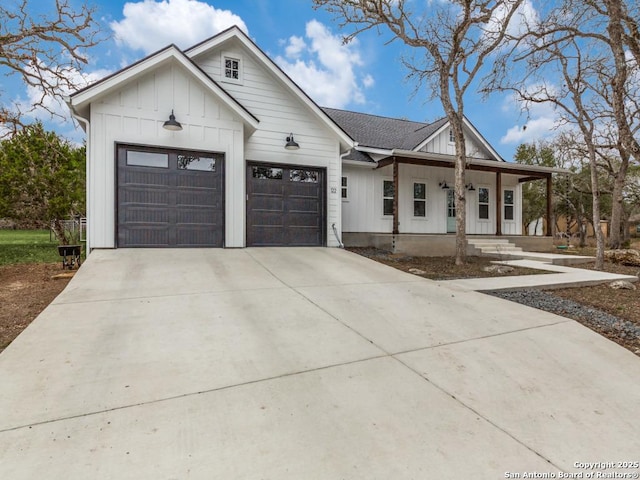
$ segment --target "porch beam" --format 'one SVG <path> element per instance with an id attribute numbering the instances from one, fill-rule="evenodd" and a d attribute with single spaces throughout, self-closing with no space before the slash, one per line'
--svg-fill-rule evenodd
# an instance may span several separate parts
<path id="1" fill-rule="evenodd" d="M 399 163 L 394 156 L 393 163 L 393 182 L 394 186 L 393 217 L 393 229 L 392 233 L 395 235 L 399 234 L 399 175 Z"/>
<path id="2" fill-rule="evenodd" d="M 377 169 L 383 168 L 390 165 L 392 165 L 396 161 L 396 157 L 389 157 L 377 162 L 376 170 Z"/>
<path id="3" fill-rule="evenodd" d="M 501 236 L 502 234 L 501 226 L 502 220 L 502 185 L 501 172 L 496 172 L 496 236 Z"/>
<path id="4" fill-rule="evenodd" d="M 546 174 L 545 176 L 537 177 L 533 176 L 521 178 L 518 179 L 519 184 L 520 183 L 524 183 L 528 182 L 533 181 L 544 179 L 546 178 Z"/>
<path id="5" fill-rule="evenodd" d="M 552 236 L 552 178 L 552 174 L 548 174 L 546 180 L 546 216 L 547 218 L 545 236 Z"/>
<path id="6" fill-rule="evenodd" d="M 472 163 L 466 166 L 466 170 L 482 171 L 495 173 L 500 172 L 505 174 L 522 175 L 527 175 L 527 181 L 537 179 L 544 179 L 549 174 L 533 172 L 525 169 L 515 168 L 502 168 L 498 165 L 494 166 L 480 165 L 475 165 Z M 440 167 L 445 168 L 455 168 L 454 164 L 450 162 L 446 162 L 438 160 L 424 159 L 417 159 L 408 157 L 388 157 L 378 162 L 378 166 L 375 168 L 382 168 L 392 164 L 394 158 L 400 163 L 405 164 Z"/>

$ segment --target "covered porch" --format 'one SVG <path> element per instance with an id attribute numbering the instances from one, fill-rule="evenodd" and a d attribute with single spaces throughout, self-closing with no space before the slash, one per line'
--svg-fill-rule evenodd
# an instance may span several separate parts
<path id="1" fill-rule="evenodd" d="M 552 177 L 553 173 L 568 174 L 568 170 L 531 165 L 525 165 L 474 158 L 468 158 L 466 164 L 466 170 L 474 172 L 487 172 L 494 175 L 495 194 L 494 210 L 491 214 L 493 231 L 483 233 L 499 237 L 503 237 L 503 224 L 505 203 L 503 196 L 503 175 L 516 176 L 518 184 L 533 181 L 544 180 L 546 184 L 546 219 L 552 218 Z M 391 156 L 377 161 L 376 170 L 392 166 L 394 196 L 393 211 L 392 235 L 400 235 L 400 213 L 404 207 L 401 203 L 403 196 L 401 189 L 400 172 L 403 165 L 413 165 L 429 167 L 437 167 L 455 170 L 455 158 L 449 155 L 412 151 L 394 150 Z M 552 237 L 550 222 L 546 222 L 545 237 Z M 438 184 L 443 189 L 453 189 L 453 185 L 449 185 L 444 181 Z M 476 190 L 471 183 L 466 183 L 465 194 L 470 190 Z M 454 233 L 455 230 L 448 229 L 446 233 Z M 520 212 L 523 205 L 518 205 Z M 509 205 L 513 205 L 512 199 Z"/>

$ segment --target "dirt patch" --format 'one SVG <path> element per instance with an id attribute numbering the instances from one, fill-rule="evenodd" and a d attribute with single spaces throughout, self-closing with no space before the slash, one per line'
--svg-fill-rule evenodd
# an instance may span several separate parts
<path id="1" fill-rule="evenodd" d="M 454 257 L 429 257 L 409 256 L 402 254 L 392 254 L 383 250 L 372 248 L 350 248 L 348 250 L 409 273 L 433 280 L 451 280 L 463 278 L 476 278 L 501 277 L 506 275 L 496 272 L 486 272 L 484 268 L 491 266 L 494 259 L 483 257 L 467 257 L 467 262 L 463 265 L 455 265 Z M 551 272 L 518 267 L 514 267 L 513 271 L 508 274 L 510 276 L 538 274 L 546 274 Z"/>
<path id="2" fill-rule="evenodd" d="M 61 279 L 55 280 L 51 278 L 62 271 L 60 263 L 54 264 L 28 264 L 0 266 L 0 316 L 0 352 L 32 322 L 65 287 L 70 279 Z"/>

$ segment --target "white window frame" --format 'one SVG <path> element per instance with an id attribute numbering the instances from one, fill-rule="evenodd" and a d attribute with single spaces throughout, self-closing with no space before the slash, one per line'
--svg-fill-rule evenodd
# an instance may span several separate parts
<path id="1" fill-rule="evenodd" d="M 411 205 L 413 210 L 411 215 L 412 219 L 416 220 L 421 221 L 427 220 L 428 216 L 428 201 L 429 195 L 428 182 L 426 179 L 414 178 L 411 182 L 411 197 L 412 201 Z M 425 216 L 415 216 L 415 202 L 417 201 L 424 202 L 425 208 Z M 415 184 L 420 184 L 424 185 L 425 199 L 415 199 Z"/>
<path id="2" fill-rule="evenodd" d="M 348 186 L 349 181 L 347 175 L 342 175 L 341 178 L 341 199 L 344 203 L 345 202 L 349 201 L 349 193 L 348 189 L 349 185 Z"/>
<path id="3" fill-rule="evenodd" d="M 394 187 L 394 196 L 392 197 L 385 197 L 385 190 L 384 188 L 385 182 L 390 182 L 393 186 L 393 179 L 391 178 L 383 178 L 381 184 L 382 190 L 381 195 L 382 193 L 382 200 L 381 204 L 382 208 L 381 210 L 382 216 L 384 219 L 388 219 L 393 217 L 393 212 L 389 214 L 385 214 L 384 208 L 385 200 L 392 199 L 395 203 L 396 199 L 395 184 Z"/>
<path id="4" fill-rule="evenodd" d="M 491 219 L 491 189 L 486 186 L 479 186 L 477 189 L 477 215 L 478 221 L 483 222 L 489 222 Z M 487 202 L 480 202 L 480 194 L 481 190 L 487 190 L 488 198 Z M 480 205 L 487 205 L 487 218 L 482 218 L 480 215 Z"/>
<path id="5" fill-rule="evenodd" d="M 244 79 L 243 70 L 243 64 L 244 64 L 242 56 L 234 53 L 226 52 L 221 52 L 221 81 L 224 82 L 239 84 L 242 84 Z M 238 63 L 238 79 L 227 77 L 226 75 L 226 60 L 237 61 Z"/>
<path id="6" fill-rule="evenodd" d="M 503 207 L 502 217 L 503 221 L 510 222 L 516 222 L 516 212 L 515 208 L 516 198 L 516 192 L 514 188 L 503 188 Z M 508 204 L 505 201 L 506 197 L 505 192 L 510 190 L 512 193 L 512 202 L 514 203 Z M 513 215 L 513 219 L 506 219 L 506 207 L 509 206 L 512 208 Z"/>
<path id="7" fill-rule="evenodd" d="M 453 129 L 451 128 L 449 128 L 449 144 L 455 144 L 455 138 L 453 133 Z"/>

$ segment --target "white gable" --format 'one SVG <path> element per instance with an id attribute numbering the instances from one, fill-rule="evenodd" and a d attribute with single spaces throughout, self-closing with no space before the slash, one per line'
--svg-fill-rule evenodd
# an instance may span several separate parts
<path id="1" fill-rule="evenodd" d="M 466 151 L 467 157 L 476 159 L 504 161 L 499 155 L 488 143 L 473 126 L 472 124 L 465 119 L 464 131 Z M 452 141 L 449 123 L 447 123 L 431 136 L 421 145 L 416 150 L 421 152 L 442 154 L 455 156 L 455 143 Z"/>

